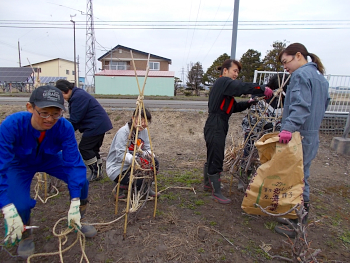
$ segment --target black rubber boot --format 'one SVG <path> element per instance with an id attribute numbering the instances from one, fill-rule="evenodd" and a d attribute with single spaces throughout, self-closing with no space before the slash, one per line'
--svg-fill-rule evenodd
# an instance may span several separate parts
<path id="1" fill-rule="evenodd" d="M 220 174 L 218 173 L 212 175 L 208 175 L 210 184 L 212 185 L 212 196 L 214 200 L 222 204 L 227 204 L 231 203 L 231 200 L 222 195 L 221 190 L 221 185 Z"/>
<path id="2" fill-rule="evenodd" d="M 292 226 L 289 224 L 287 220 L 289 220 L 296 229 L 298 223 L 298 219 L 291 219 L 281 218 L 277 218 L 277 222 L 281 223 L 282 224 L 275 227 L 275 231 L 279 234 L 284 235 L 282 236 L 287 236 L 290 238 L 294 238 L 296 237 L 296 233 Z M 309 202 L 304 202 L 304 208 L 307 213 L 307 215 L 303 218 L 302 223 L 304 226 L 305 224 L 306 226 L 309 213 Z"/>
<path id="3" fill-rule="evenodd" d="M 26 259 L 33 254 L 34 254 L 35 248 L 35 246 L 33 238 L 32 229 L 27 229 L 29 230 L 25 230 L 22 234 L 22 238 L 20 242 L 19 243 L 17 250 L 18 256 L 22 258 L 22 259 Z M 30 225 L 30 219 L 27 223 L 27 225 Z"/>
<path id="4" fill-rule="evenodd" d="M 204 191 L 212 192 L 212 190 L 213 190 L 211 185 L 209 181 L 208 174 L 208 167 L 207 163 L 205 163 L 203 169 L 204 185 Z"/>
<path id="5" fill-rule="evenodd" d="M 307 223 L 309 212 L 310 205 L 309 202 L 304 202 L 304 208 L 307 213 L 305 217 L 304 217 L 302 222 L 304 226 L 305 225 L 307 224 Z"/>
<path id="6" fill-rule="evenodd" d="M 81 231 L 83 233 L 85 237 L 90 238 L 96 236 L 97 232 L 97 231 L 94 226 L 86 224 L 82 224 Z M 83 219 L 85 215 L 87 207 L 88 201 L 87 199 L 82 199 L 84 200 L 80 200 L 80 208 L 79 206 L 80 211 L 81 219 Z"/>
<path id="7" fill-rule="evenodd" d="M 103 179 L 104 175 L 103 168 L 103 164 L 102 159 L 97 159 L 98 170 L 97 179 L 98 180 L 99 180 Z"/>
<path id="8" fill-rule="evenodd" d="M 287 236 L 290 238 L 294 238 L 296 237 L 296 233 L 293 227 L 286 221 L 284 222 L 288 224 L 283 224 L 283 223 L 279 225 L 275 226 L 275 232 L 286 237 Z M 294 227 L 297 228 L 298 220 L 299 219 L 286 219 L 284 220 L 289 220 Z"/>
<path id="9" fill-rule="evenodd" d="M 90 174 L 87 178 L 90 182 L 95 181 L 98 179 L 98 167 L 97 162 L 95 162 L 87 166 L 90 168 Z"/>

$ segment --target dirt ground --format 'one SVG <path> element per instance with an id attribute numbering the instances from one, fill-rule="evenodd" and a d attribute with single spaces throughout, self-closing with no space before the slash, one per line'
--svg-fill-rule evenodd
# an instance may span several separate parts
<path id="1" fill-rule="evenodd" d="M 148 201 L 134 221 L 128 224 L 126 239 L 123 240 L 124 219 L 105 226 L 97 226 L 98 235 L 91 239 L 87 239 L 85 252 L 90 262 L 234 262 L 282 262 L 269 258 L 259 246 L 266 244 L 271 245 L 271 255 L 277 254 L 289 257 L 291 249 L 287 239 L 274 232 L 273 228 L 276 224 L 274 217 L 248 215 L 240 208 L 244 193 L 237 191 L 237 181 L 233 186 L 232 203 L 228 205 L 220 205 L 212 200 L 209 193 L 203 191 L 202 170 L 206 155 L 206 149 L 203 137 L 203 127 L 207 116 L 206 112 L 182 111 L 154 111 L 150 109 L 152 113 L 152 121 L 150 131 L 154 150 L 160 162 L 160 170 L 158 176 L 158 190 L 166 189 L 158 200 L 156 215 L 153 219 L 154 201 Z M 318 154 L 311 167 L 311 205 L 309 221 L 316 223 L 307 230 L 311 248 L 322 250 L 317 258 L 319 262 L 350 262 L 350 226 L 349 222 L 350 202 L 350 167 L 349 156 L 340 155 L 330 149 L 331 135 L 321 135 L 321 142 Z M 69 195 L 67 189 L 63 186 L 59 195 L 51 199 L 45 204 L 39 201 L 32 211 L 32 224 L 41 227 L 35 232 L 36 253 L 46 253 L 57 252 L 59 248 L 58 240 L 53 234 L 53 227 L 60 218 L 67 216 L 69 205 Z M 115 200 L 111 193 L 114 184 L 106 178 L 100 181 L 91 183 L 89 195 L 90 202 L 85 222 L 94 223 L 110 222 L 121 215 L 126 203 L 119 202 L 119 215 L 114 214 Z M 107 155 L 110 144 L 117 130 L 129 120 L 132 112 L 106 108 L 114 127 L 106 136 L 102 149 L 103 156 Z M 240 124 L 244 113 L 231 116 L 229 134 L 227 138 L 227 145 L 231 143 L 231 139 L 240 140 L 242 136 Z M 62 255 L 65 262 L 80 262 L 81 248 L 77 244 Z M 10 256 L 16 254 L 16 247 L 0 250 L 0 262 L 17 262 L 18 258 Z M 2 121 L 7 115 L 24 109 L 24 107 L 0 106 L 0 120 Z M 34 257 L 30 262 L 60 262 L 59 255 Z M 66 247 L 76 239 L 76 233 L 69 233 Z M 224 194 L 228 196 L 229 184 L 224 183 Z M 0 235 L 4 235 L 3 222 L 0 222 Z M 195 192 L 191 190 L 171 187 L 194 187 Z M 225 175 L 224 181 L 228 182 L 229 176 Z M 131 214 L 129 219 L 135 219 Z"/>

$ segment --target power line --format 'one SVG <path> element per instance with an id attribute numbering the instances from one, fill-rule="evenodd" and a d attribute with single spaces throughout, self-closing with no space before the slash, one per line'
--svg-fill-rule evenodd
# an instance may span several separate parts
<path id="1" fill-rule="evenodd" d="M 232 30 L 232 27 L 224 28 L 209 28 L 187 27 L 129 27 L 125 26 L 121 27 L 117 26 L 115 27 L 95 27 L 95 29 L 102 30 L 189 30 L 187 29 L 196 30 L 209 30 L 213 31 L 220 30 Z M 260 28 L 238 28 L 238 30 L 244 30 L 242 31 L 249 30 L 247 31 L 256 30 L 279 30 L 302 29 L 349 29 L 350 27 L 334 27 L 333 25 L 329 25 L 329 27 L 282 27 Z M 14 28 L 21 29 L 19 28 L 34 29 L 67 29 L 71 30 L 71 27 L 53 26 L 6 26 L 0 25 L 0 28 Z M 87 28 L 80 27 L 76 27 L 76 30 L 84 30 Z"/>

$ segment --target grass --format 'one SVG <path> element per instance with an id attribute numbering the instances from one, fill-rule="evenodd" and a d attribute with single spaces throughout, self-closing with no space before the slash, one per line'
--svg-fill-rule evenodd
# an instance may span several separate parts
<path id="1" fill-rule="evenodd" d="M 265 222 L 264 224 L 265 228 L 270 230 L 274 230 L 275 227 L 278 223 L 275 221 L 270 221 L 272 222 L 268 221 L 270 222 Z"/>
<path id="2" fill-rule="evenodd" d="M 341 238 L 339 239 L 343 241 L 341 242 L 348 243 L 350 244 L 350 231 L 346 231 L 338 238 Z"/>
<path id="3" fill-rule="evenodd" d="M 183 186 L 184 185 L 188 187 L 192 186 L 194 184 L 198 184 L 202 183 L 202 179 L 201 176 L 198 171 L 194 172 L 195 171 L 169 171 L 161 173 L 157 177 L 159 186 L 166 187 L 168 187 L 179 184 Z"/>

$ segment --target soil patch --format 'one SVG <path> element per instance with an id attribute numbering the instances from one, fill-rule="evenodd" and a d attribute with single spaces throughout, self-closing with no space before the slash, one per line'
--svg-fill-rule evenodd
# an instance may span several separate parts
<path id="1" fill-rule="evenodd" d="M 158 190 L 170 188 L 164 191 L 158 201 L 156 217 L 153 218 L 154 201 L 148 201 L 146 205 L 138 214 L 128 225 L 126 239 L 123 240 L 124 219 L 107 226 L 98 226 L 98 235 L 91 239 L 87 239 L 86 252 L 90 262 L 281 262 L 269 258 L 259 246 L 267 244 L 271 247 L 270 253 L 289 256 L 291 250 L 287 239 L 274 232 L 275 219 L 271 217 L 248 215 L 240 208 L 244 193 L 237 191 L 237 182 L 234 181 L 230 198 L 234 201 L 229 205 L 221 205 L 214 202 L 208 193 L 203 191 L 202 171 L 206 156 L 206 149 L 203 134 L 203 129 L 207 114 L 202 112 L 154 111 L 152 113 L 152 122 L 150 126 L 151 137 L 154 150 L 160 162 L 160 169 L 158 177 Z M 307 233 L 312 248 L 318 248 L 322 250 L 318 257 L 319 262 L 350 262 L 350 229 L 349 225 L 350 191 L 349 175 L 350 167 L 349 157 L 340 155 L 330 149 L 330 143 L 333 136 L 321 134 L 321 142 L 318 154 L 311 167 L 311 208 L 309 220 L 316 223 Z M 53 236 L 52 228 L 60 218 L 67 216 L 69 205 L 69 193 L 63 184 L 58 195 L 44 204 L 39 201 L 32 211 L 32 225 L 40 226 L 39 231 L 35 231 L 36 253 L 48 253 L 58 251 L 58 240 Z M 100 181 L 91 183 L 89 196 L 90 202 L 85 221 L 92 223 L 110 222 L 120 216 L 126 204 L 119 201 L 119 215 L 114 215 L 115 200 L 111 193 L 114 184 L 106 178 Z M 102 155 L 106 157 L 111 142 L 117 130 L 129 120 L 132 112 L 106 108 L 114 127 L 106 136 L 102 148 Z M 242 140 L 241 122 L 244 112 L 231 116 L 227 145 L 231 144 L 232 140 Z M 62 255 L 65 262 L 79 262 L 81 251 L 78 244 Z M 18 106 L 0 106 L 0 118 L 1 122 L 9 114 L 26 109 Z M 36 257 L 30 262 L 60 262 L 59 256 Z M 0 253 L 1 262 L 18 262 L 12 257 L 3 249 Z M 223 193 L 229 195 L 229 176 L 225 174 Z M 76 233 L 68 234 L 68 243 L 76 239 Z M 0 221 L 0 235 L 4 235 L 4 225 Z M 195 191 L 184 189 L 170 187 L 194 187 Z M 15 256 L 16 246 L 7 250 Z"/>

